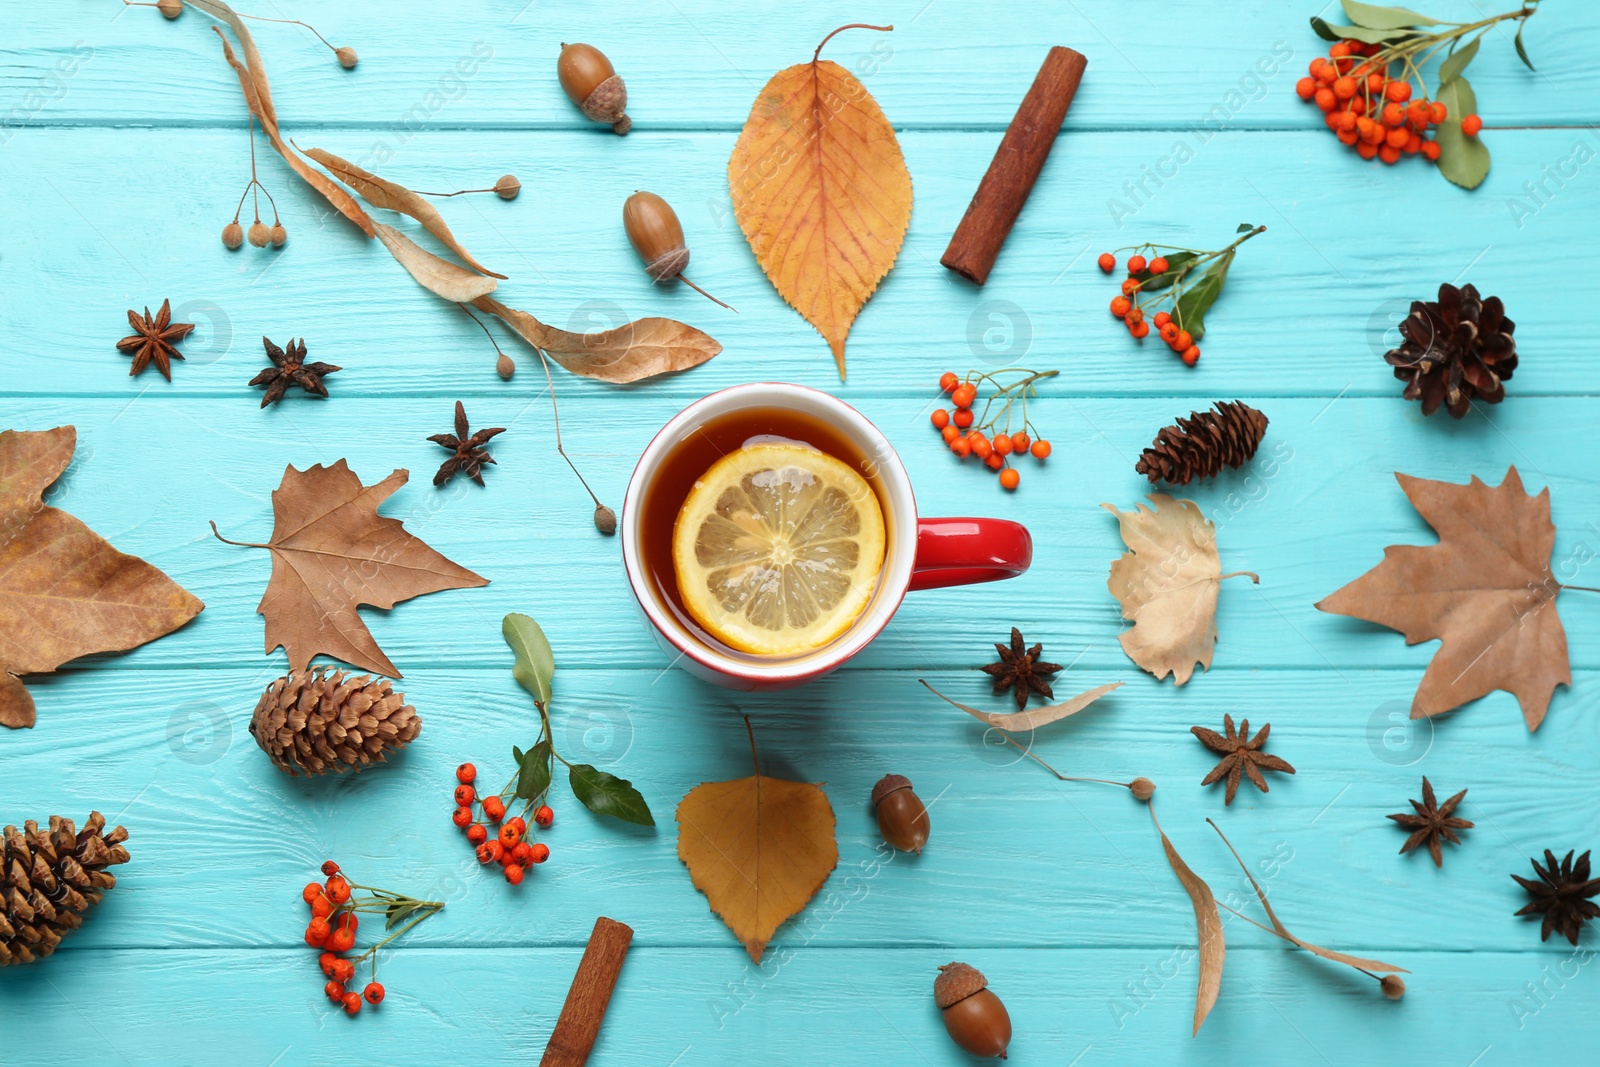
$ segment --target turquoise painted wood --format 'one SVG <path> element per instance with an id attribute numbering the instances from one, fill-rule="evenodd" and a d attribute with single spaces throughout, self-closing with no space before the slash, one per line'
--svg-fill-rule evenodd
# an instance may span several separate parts
<path id="1" fill-rule="evenodd" d="M 421 188 L 476 187 L 514 170 L 524 195 L 446 201 L 449 222 L 481 259 L 509 275 L 504 299 L 579 330 L 655 313 L 691 320 L 727 346 L 709 366 L 637 388 L 558 379 L 568 448 L 604 499 L 619 504 L 635 456 L 688 400 L 732 383 L 770 377 L 824 387 L 860 406 L 901 450 L 925 513 L 1017 517 L 1036 532 L 1035 568 L 1010 584 L 912 596 L 881 640 L 846 671 L 801 691 L 760 698 L 707 688 L 673 669 L 636 622 L 614 544 L 593 535 L 587 499 L 553 449 L 548 394 L 534 364 L 501 383 L 482 333 L 334 218 L 267 152 L 261 170 L 292 236 L 283 252 L 226 254 L 216 238 L 248 173 L 241 99 L 203 17 L 76 0 L 9 10 L 0 55 L 0 428 L 78 427 L 79 454 L 49 499 L 192 589 L 208 606 L 184 631 L 126 655 L 91 657 L 31 682 L 40 725 L 0 737 L 0 823 L 97 808 L 129 827 L 134 860 L 89 924 L 44 965 L 0 971 L 0 1064 L 535 1063 L 596 913 L 630 922 L 638 933 L 593 1064 L 960 1064 L 928 995 L 935 966 L 960 958 L 981 967 L 1013 1012 L 1016 1064 L 1583 1063 L 1597 1039 L 1592 930 L 1575 951 L 1515 917 L 1528 855 L 1596 846 L 1600 603 L 1562 596 L 1575 676 L 1532 736 L 1506 693 L 1418 724 L 1405 711 L 1433 648 L 1311 607 L 1398 544 L 1431 540 L 1391 474 L 1498 481 L 1514 463 L 1532 489 L 1550 487 L 1561 577 L 1593 586 L 1600 511 L 1590 457 L 1600 390 L 1583 266 L 1600 237 L 1594 5 L 1550 3 L 1528 26 L 1533 74 L 1493 35 L 1472 69 L 1496 162 L 1484 187 L 1466 194 L 1417 164 L 1374 168 L 1339 150 L 1291 88 L 1318 46 L 1297 4 L 1109 3 L 735 5 L 731 3 L 268 5 L 262 14 L 308 18 L 363 59 L 347 74 L 299 27 L 258 27 L 285 130 Z M 263 540 L 282 468 L 342 459 L 370 483 L 401 467 L 414 476 L 383 510 L 492 583 L 365 614 L 427 726 L 405 755 L 363 776 L 302 783 L 274 771 L 245 732 L 257 693 L 285 664 L 261 653 L 266 554 L 212 539 Z M 892 20 L 893 35 L 844 34 L 828 50 L 861 75 L 900 132 L 917 195 L 905 251 L 851 334 L 849 382 L 760 274 L 729 211 L 724 165 L 758 86 L 838 23 Z M 1222 589 L 1215 667 L 1180 689 L 1151 680 L 1122 655 L 1106 569 L 1121 547 L 1102 501 L 1129 508 L 1147 489 L 1132 460 L 1174 414 L 1239 396 L 1273 420 L 1258 461 L 1188 493 L 1217 521 L 1224 564 L 1262 577 Z M 1248 886 L 1203 819 L 1217 819 L 1300 936 L 1409 968 L 1403 1002 L 1232 917 L 1221 1000 L 1193 1038 L 1194 921 L 1141 807 L 1120 790 L 1058 781 L 916 685 L 994 709 L 976 665 L 1013 622 L 1069 667 L 1057 692 L 1126 682 L 1092 711 L 1035 739 L 1035 752 L 1069 775 L 1154 778 L 1167 833 L 1225 902 L 1252 914 Z M 684 875 L 672 809 L 695 784 L 748 773 L 742 714 L 755 720 L 767 771 L 825 783 L 839 820 L 840 869 L 754 967 Z M 660 823 L 654 832 L 601 824 L 558 790 L 552 859 L 518 892 L 481 872 L 448 817 L 451 769 L 471 758 L 492 778 L 535 729 L 498 628 L 508 610 L 539 617 L 556 647 L 558 742 L 641 786 Z M 1459 278 L 1506 299 L 1524 356 L 1505 403 L 1454 423 L 1406 405 L 1380 356 L 1409 300 Z M 986 288 L 966 286 L 936 262 L 1048 41 L 1083 49 L 1091 67 L 1052 160 Z M 1243 220 L 1270 227 L 1242 251 L 1194 371 L 1113 329 L 1094 253 L 1141 240 L 1220 245 Z M 297 890 L 330 854 L 367 880 L 447 901 L 448 908 L 383 960 L 386 1005 L 349 1021 L 322 999 Z M 1010 363 L 1062 368 L 1035 411 L 1058 451 L 1011 496 L 940 450 L 926 421 L 938 372 Z M 740 311 L 648 284 L 617 225 L 621 199 L 642 185 L 669 196 L 685 219 L 698 280 Z M 1212 762 L 1186 729 L 1227 713 L 1273 724 L 1271 747 L 1300 769 L 1233 803 L 1197 784 Z M 636 128 L 625 140 L 584 123 L 560 95 L 550 70 L 559 40 L 600 43 L 629 82 Z M 1437 871 L 1382 817 L 1418 794 L 1423 772 L 1447 792 L 1466 787 L 1473 829 Z M 171 382 L 125 375 L 123 310 L 170 299 L 198 328 Z M 263 334 L 346 368 L 328 380 L 334 398 L 259 411 L 251 389 Z M 866 801 L 872 782 L 893 769 L 933 802 L 933 842 L 920 858 L 884 854 Z M 479 425 L 505 425 L 487 488 L 427 484 L 457 397 Z M 1428 11 L 1465 20 L 1499 5 L 1430 0 Z"/>

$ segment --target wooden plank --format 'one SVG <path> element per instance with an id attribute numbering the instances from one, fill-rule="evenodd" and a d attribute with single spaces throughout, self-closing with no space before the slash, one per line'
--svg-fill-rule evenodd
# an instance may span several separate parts
<path id="1" fill-rule="evenodd" d="M 1479 954 L 1469 969 L 1455 952 L 1408 953 L 1408 994 L 1399 1004 L 1383 1000 L 1370 979 L 1267 943 L 1268 935 L 1231 923 L 1227 968 L 1218 1005 L 1198 1037 L 1190 1038 L 1194 969 L 1177 922 L 1170 945 L 1137 949 L 804 949 L 759 970 L 731 949 L 634 948 L 591 1065 L 756 1063 L 801 1048 L 808 1063 L 899 1062 L 958 1067 L 974 1062 L 946 1038 L 930 992 L 935 969 L 957 953 L 984 971 L 1014 1020 L 1010 1063 L 1222 1063 L 1237 1062 L 1241 1041 L 1260 1034 L 1250 1062 L 1278 1067 L 1309 1062 L 1387 1062 L 1426 1029 L 1428 1049 L 1444 1062 L 1562 1062 L 1585 1056 L 1594 965 L 1592 953 Z M 8 1066 L 45 1067 L 67 1061 L 161 1064 L 212 1062 L 196 1051 L 225 1048 L 236 1062 L 332 1065 L 359 1056 L 400 1067 L 462 1062 L 467 1047 L 474 1062 L 535 1063 L 561 1001 L 559 979 L 577 964 L 579 947 L 548 950 L 400 951 L 386 957 L 380 973 L 390 990 L 382 1008 L 348 1020 L 321 997 L 321 975 L 307 951 L 79 952 L 57 958 L 50 982 L 15 968 L 0 973 L 0 984 L 25 1045 L 8 1050 Z M 44 1041 L 25 1020 L 60 1019 Z"/>
<path id="2" fill-rule="evenodd" d="M 1600 163 L 1600 134 L 1545 130 L 1496 133 L 1496 169 L 1476 194 L 1450 187 L 1417 160 L 1391 168 L 1362 163 L 1323 133 L 1219 134 L 1168 180 L 1146 178 L 1176 143 L 1164 134 L 1115 132 L 1063 137 L 985 288 L 955 278 L 937 262 L 994 149 L 987 133 L 907 133 L 903 140 L 918 199 L 899 263 L 852 329 L 848 383 L 840 383 L 825 342 L 782 301 L 760 270 L 730 213 L 724 173 L 734 134 L 628 135 L 635 164 L 619 163 L 612 143 L 575 134 L 542 134 L 535 167 L 522 133 L 422 134 L 383 171 L 421 188 L 480 187 L 504 170 L 519 170 L 526 187 L 517 202 L 470 196 L 442 204 L 454 232 L 487 265 L 511 276 L 496 295 L 565 329 L 599 329 L 649 314 L 679 317 L 712 333 L 727 349 L 708 366 L 649 387 L 650 396 L 691 397 L 755 377 L 797 381 L 847 396 L 926 395 L 943 367 L 1059 366 L 1067 372 L 1057 391 L 1078 395 L 1397 396 L 1401 388 L 1381 359 L 1412 299 L 1433 297 L 1441 280 L 1466 280 L 1505 299 L 1525 355 L 1508 389 L 1512 397 L 1600 393 L 1600 367 L 1574 339 L 1588 330 L 1587 308 L 1567 286 L 1530 282 L 1550 272 L 1551 240 L 1600 245 L 1600 220 L 1590 208 Z M 245 384 L 263 362 L 259 337 L 306 336 L 313 356 L 348 368 L 328 383 L 335 396 L 529 396 L 540 375 L 506 333 L 524 375 L 508 387 L 494 374 L 495 354 L 475 324 L 419 287 L 387 254 L 338 217 L 319 218 L 315 196 L 273 157 L 260 164 L 291 236 L 285 250 L 227 252 L 219 242 L 248 172 L 242 131 L 24 131 L 0 157 L 0 185 L 31 192 L 0 200 L 0 230 L 15 236 L 0 267 L 0 281 L 16 290 L 47 282 L 48 297 L 0 304 L 0 326 L 14 339 L 0 395 L 249 397 Z M 1105 310 L 1118 285 L 1094 266 L 1097 252 L 1147 240 L 1221 248 L 1243 220 L 1270 227 L 1241 251 L 1192 371 L 1153 338 L 1137 345 Z M 684 287 L 654 287 L 628 244 L 620 222 L 622 200 L 644 181 L 676 204 L 687 231 L 696 281 L 740 309 L 726 312 Z M 171 385 L 127 378 L 128 359 L 112 347 L 126 332 L 124 312 L 169 298 L 199 326 Z M 307 141 L 360 158 L 367 134 L 324 130 Z M 1520 193 L 1524 182 L 1544 182 L 1542 205 Z M 82 166 L 84 150 L 119 163 L 110 168 Z M 1370 237 L 1350 240 L 1351 219 L 1362 219 Z M 1545 168 L 1568 167 L 1569 179 L 1544 177 Z"/>
<path id="3" fill-rule="evenodd" d="M 491 791 L 510 775 L 511 746 L 531 747 L 534 713 L 505 663 L 495 669 L 418 671 L 401 686 L 425 722 L 420 738 L 390 765 L 349 777 L 290 780 L 257 751 L 246 725 L 269 670 L 105 670 L 65 673 L 38 687 L 39 727 L 4 736 L 8 784 L 0 822 L 97 810 L 129 827 L 133 862 L 118 870 L 120 885 L 69 947 L 295 947 L 307 916 L 298 893 L 324 858 L 336 858 L 357 881 L 448 903 L 407 942 L 428 947 L 583 945 L 596 911 L 626 918 L 640 945 L 736 946 L 677 861 L 674 807 L 694 785 L 749 773 L 742 714 L 751 715 L 767 773 L 824 783 L 839 823 L 840 865 L 809 909 L 780 929 L 772 948 L 814 945 L 1135 946 L 1154 951 L 1194 936 L 1188 902 L 1167 869 L 1145 808 L 1120 788 L 1058 781 L 915 684 L 920 676 L 956 699 L 1001 709 L 977 671 L 854 671 L 800 691 L 760 698 L 711 689 L 675 671 L 557 670 L 554 705 L 556 750 L 632 780 L 653 808 L 655 831 L 602 822 L 581 809 L 557 774 L 554 827 L 535 834 L 553 853 L 516 891 L 479 866 L 450 817 L 454 767 L 470 759 Z M 1526 897 L 1510 878 L 1545 848 L 1587 847 L 1600 736 L 1592 710 L 1600 676 L 1579 672 L 1583 708 L 1560 702 L 1531 740 L 1511 700 L 1498 698 L 1431 723 L 1405 719 L 1412 675 L 1395 671 L 1257 671 L 1223 668 L 1175 693 L 1128 672 L 1085 668 L 1080 661 L 1056 685 L 1062 696 L 1119 677 L 1130 683 L 1071 721 L 1022 740 L 1063 773 L 1158 783 L 1155 804 L 1176 847 L 1223 901 L 1244 910 L 1251 890 L 1203 817 L 1216 817 L 1299 936 L 1372 955 L 1437 950 L 1554 951 L 1516 911 Z M 1271 775 L 1268 795 L 1245 784 L 1232 805 L 1197 784 L 1217 760 L 1187 732 L 1196 723 L 1219 729 L 1222 711 L 1273 727 L 1268 748 L 1296 766 L 1297 775 Z M 1423 772 L 1446 794 L 1469 788 L 1462 815 L 1478 824 L 1436 871 L 1425 854 L 1396 855 L 1405 836 L 1384 817 L 1418 796 Z M 919 858 L 889 852 L 879 837 L 867 798 L 884 772 L 906 774 L 930 809 L 932 840 Z M 546 616 L 560 662 L 575 635 Z"/>
<path id="4" fill-rule="evenodd" d="M 308 31 L 292 26 L 255 26 L 287 128 L 318 122 L 386 128 L 482 126 L 586 130 L 599 142 L 605 129 L 586 123 L 560 92 L 553 72 L 560 41 L 585 40 L 604 48 L 627 83 L 636 128 L 738 128 L 762 84 L 780 68 L 804 61 L 827 30 L 863 18 L 861 7 L 845 0 L 752 9 L 699 0 L 630 7 L 622 18 L 586 9 L 461 0 L 448 6 L 396 0 L 378 18 L 360 7 L 300 9 L 331 42 L 355 46 L 361 65 L 346 73 Z M 1177 0 L 1149 8 L 1101 0 L 1025 0 L 974 11 L 962 5 L 891 0 L 873 7 L 872 18 L 897 26 L 894 34 L 850 33 L 830 43 L 826 55 L 860 75 L 896 127 L 1005 127 L 1049 44 L 1069 45 L 1087 54 L 1091 67 L 1067 128 L 1187 128 L 1199 125 L 1295 129 L 1316 121 L 1293 95 L 1292 84 L 1327 47 L 1306 24 L 1310 13 L 1338 22 L 1337 9 L 1255 0 L 1230 5 L 1224 19 L 1207 0 Z M 0 119 L 8 123 L 235 123 L 243 120 L 238 89 L 200 12 L 168 24 L 151 9 L 124 11 L 116 0 L 98 0 L 62 10 L 52 4 L 13 12 L 0 53 Z M 1593 4 L 1550 7 L 1531 21 L 1524 40 L 1539 71 L 1530 73 L 1515 59 L 1509 31 L 1486 40 L 1470 74 L 1496 123 L 1513 124 L 1588 124 L 1600 117 L 1593 86 L 1600 63 L 1587 43 L 1600 26 Z M 1438 17 L 1470 21 L 1513 6 L 1439 0 L 1425 6 Z"/>
<path id="5" fill-rule="evenodd" d="M 541 397 L 471 402 L 473 424 L 511 427 L 492 444 L 497 460 L 484 489 L 461 479 L 438 491 L 428 481 L 443 452 L 424 438 L 449 426 L 450 401 L 337 396 L 328 402 L 296 399 L 262 414 L 250 399 L 191 401 L 165 395 L 162 385 L 135 402 L 89 399 L 0 401 L 0 426 L 39 429 L 70 420 L 80 426 L 79 456 L 50 501 L 73 511 L 120 548 L 148 558 L 205 601 L 208 608 L 184 630 L 112 661 L 134 667 L 203 664 L 266 667 L 257 605 L 269 577 L 269 553 L 216 542 L 207 521 L 235 540 L 265 540 L 271 533 L 270 495 L 288 466 L 347 460 L 368 485 L 405 466 L 413 479 L 383 507 L 446 555 L 492 580 L 487 588 L 439 593 L 366 615 L 381 645 L 404 673 L 439 666 L 501 664 L 506 654 L 497 621 L 508 611 L 533 612 L 550 624 L 563 663 L 665 668 L 669 663 L 637 620 L 614 542 L 594 533 L 589 500 L 554 450 Z M 1218 667 L 1405 668 L 1418 678 L 1435 646 L 1408 647 L 1395 632 L 1315 610 L 1312 604 L 1378 563 L 1386 545 L 1434 539 L 1390 476 L 1395 471 L 1462 482 L 1471 471 L 1497 484 L 1514 463 L 1532 492 L 1549 483 L 1558 534 L 1553 562 L 1561 581 L 1588 585 L 1600 545 L 1600 515 L 1588 471 L 1570 466 L 1571 442 L 1584 439 L 1592 423 L 1590 400 L 1521 397 L 1450 426 L 1399 400 L 1247 397 L 1273 420 L 1254 464 L 1184 491 L 1217 521 L 1223 567 L 1255 570 L 1263 582 L 1234 581 L 1220 594 Z M 894 623 L 855 664 L 867 668 L 920 669 L 976 662 L 1011 623 L 1081 665 L 1134 673 L 1115 638 L 1124 623 L 1105 586 L 1110 564 L 1124 549 L 1102 501 L 1129 508 L 1152 489 L 1132 468 L 1140 449 L 1191 402 L 1180 399 L 1043 399 L 1029 414 L 1057 443 L 1047 464 L 1026 461 L 1020 491 L 1006 495 L 987 471 L 959 462 L 940 446 L 921 399 L 864 398 L 860 405 L 898 447 L 925 515 L 981 513 L 1021 520 L 1037 533 L 1033 569 L 1004 586 L 923 592 L 908 597 Z M 619 507 L 636 456 L 679 403 L 643 390 L 600 398 L 564 384 L 564 421 L 574 459 L 604 499 Z M 1575 665 L 1600 667 L 1600 607 L 1589 593 L 1569 592 L 1559 600 Z M 948 640 L 950 624 L 978 609 L 987 621 L 965 642 Z M 175 441 L 193 460 L 165 459 Z M 361 371 L 353 366 L 345 389 L 360 389 Z M 1555 713 L 1576 694 L 1559 692 Z"/>

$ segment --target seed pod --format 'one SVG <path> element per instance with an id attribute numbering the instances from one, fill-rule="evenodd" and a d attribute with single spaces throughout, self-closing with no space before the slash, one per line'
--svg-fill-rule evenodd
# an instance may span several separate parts
<path id="1" fill-rule="evenodd" d="M 607 537 L 616 534 L 617 524 L 617 516 L 612 509 L 603 505 L 597 505 L 594 515 L 594 523 L 598 531 Z"/>
<path id="2" fill-rule="evenodd" d="M 513 377 L 515 370 L 515 366 L 514 362 L 510 356 L 503 353 L 497 358 L 496 369 L 499 376 L 504 380 L 509 380 Z"/>
<path id="3" fill-rule="evenodd" d="M 270 242 L 270 229 L 262 222 L 257 219 L 247 231 L 247 238 L 252 245 L 259 248 L 264 247 Z"/>
<path id="4" fill-rule="evenodd" d="M 345 69 L 353 69 L 358 64 L 358 55 L 355 49 L 348 46 L 344 46 L 336 49 L 335 54 L 340 65 Z"/>
<path id="5" fill-rule="evenodd" d="M 224 228 L 221 235 L 222 241 L 229 250 L 236 250 L 241 247 L 244 241 L 244 231 L 239 222 L 235 220 L 227 224 Z"/>
<path id="6" fill-rule="evenodd" d="M 1138 800 L 1147 802 L 1152 797 L 1156 787 L 1152 781 L 1143 777 L 1137 777 L 1128 785 L 1132 794 Z"/>
<path id="7" fill-rule="evenodd" d="M 285 227 L 279 222 L 275 222 L 270 231 L 269 238 L 272 245 L 276 248 L 280 248 L 284 246 L 287 240 L 287 233 Z"/>
<path id="8" fill-rule="evenodd" d="M 1009 1015 L 1000 999 L 986 988 L 986 979 L 977 969 L 963 963 L 952 963 L 941 967 L 934 986 L 935 998 L 948 1033 L 958 1046 L 975 1056 L 1005 1058 L 1012 1031 Z"/>
<path id="9" fill-rule="evenodd" d="M 184 6 L 181 0 L 157 0 L 155 5 L 160 13 L 166 18 L 170 20 L 178 18 L 183 12 Z"/>
<path id="10" fill-rule="evenodd" d="M 1397 975 L 1391 974 L 1384 976 L 1380 981 L 1380 987 L 1385 996 L 1391 999 L 1398 1000 L 1404 996 L 1406 989 L 1404 981 Z"/>
<path id="11" fill-rule="evenodd" d="M 730 306 L 705 292 L 682 274 L 690 258 L 679 219 L 672 207 L 661 197 L 651 192 L 637 191 L 625 201 L 623 217 L 625 229 L 631 244 L 644 262 L 647 273 L 658 283 L 678 278 L 704 296 L 725 307 Z"/>
<path id="12" fill-rule="evenodd" d="M 563 44 L 558 63 L 558 78 L 567 95 L 590 120 L 611 124 L 615 134 L 624 135 L 631 129 L 631 119 L 625 114 L 627 95 L 623 80 L 617 76 L 608 58 L 593 46 L 581 43 Z"/>
<path id="13" fill-rule="evenodd" d="M 885 840 L 898 850 L 920 853 L 928 841 L 930 824 L 925 806 L 913 791 L 911 782 L 903 776 L 896 774 L 887 774 L 873 787 L 872 798 L 880 831 Z"/>
<path id="14" fill-rule="evenodd" d="M 521 187 L 520 181 L 513 174 L 506 174 L 497 180 L 493 188 L 498 197 L 507 201 L 515 199 L 519 194 Z"/>

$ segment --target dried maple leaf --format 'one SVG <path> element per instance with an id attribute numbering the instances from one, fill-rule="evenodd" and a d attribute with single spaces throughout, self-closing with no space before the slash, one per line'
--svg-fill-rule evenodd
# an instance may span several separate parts
<path id="1" fill-rule="evenodd" d="M 1367 620 L 1402 632 L 1409 645 L 1436 638 L 1442 642 L 1427 668 L 1413 700 L 1411 718 L 1440 714 L 1499 689 L 1515 694 L 1531 732 L 1541 724 L 1556 686 L 1571 683 L 1566 637 L 1553 601 L 1560 588 L 1549 565 L 1555 535 L 1547 488 L 1534 497 L 1526 494 L 1516 468 L 1510 467 L 1501 485 L 1492 488 L 1474 476 L 1467 486 L 1395 474 L 1408 499 L 1439 536 L 1437 545 L 1387 547 L 1382 563 L 1315 605 L 1321 610 Z"/>
<path id="2" fill-rule="evenodd" d="M 1214 527 L 1192 500 L 1176 500 L 1161 493 L 1148 496 L 1153 508 L 1138 503 L 1134 512 L 1122 513 L 1112 504 L 1101 504 L 1118 518 L 1122 538 L 1130 551 L 1112 563 L 1107 587 L 1121 605 L 1123 616 L 1135 624 L 1118 637 L 1128 657 L 1159 680 L 1171 673 L 1177 686 L 1187 683 L 1196 663 L 1209 669 L 1218 632 L 1215 616 L 1220 580 L 1243 575 L 1258 583 L 1258 576 L 1250 572 L 1221 573 Z"/>
<path id="3" fill-rule="evenodd" d="M 761 776 L 757 759 L 755 775 L 737 780 L 699 785 L 686 796 L 677 809 L 679 857 L 688 868 L 694 885 L 707 896 L 710 906 L 743 943 L 752 960 L 759 965 L 764 949 L 779 925 L 804 907 L 837 866 L 836 818 L 825 794 L 817 785 Z M 752 757 L 756 752 L 751 734 Z"/>
<path id="4" fill-rule="evenodd" d="M 839 64 L 818 59 L 829 34 L 810 61 L 781 70 L 770 79 L 756 99 L 728 163 L 729 183 L 736 217 L 760 265 L 784 299 L 818 330 L 833 350 L 841 378 L 845 376 L 845 341 L 854 319 L 896 260 L 910 222 L 912 182 L 892 127 L 863 83 Z"/>
<path id="5" fill-rule="evenodd" d="M 40 432 L 0 431 L 0 725 L 16 728 L 33 726 L 36 718 L 34 703 L 18 675 L 53 671 L 64 662 L 93 653 L 131 649 L 178 629 L 200 612 L 204 605 L 148 562 L 118 551 L 74 516 L 44 504 L 43 493 L 70 464 L 76 441 L 75 428 L 68 426 Z"/>
<path id="6" fill-rule="evenodd" d="M 257 611 L 266 618 L 265 652 L 286 648 L 292 672 L 305 671 L 314 656 L 324 654 L 366 670 L 398 678 L 402 676 L 381 650 L 356 609 L 362 604 L 387 609 L 401 601 L 440 590 L 484 586 L 489 581 L 454 563 L 403 528 L 401 520 L 377 515 L 377 508 L 409 479 L 407 470 L 397 470 L 377 485 L 365 487 L 342 459 L 330 467 L 318 465 L 301 472 L 289 465 L 279 488 L 272 493 L 275 522 L 271 543 L 239 543 L 217 536 L 227 543 L 271 550 L 272 576 Z"/>

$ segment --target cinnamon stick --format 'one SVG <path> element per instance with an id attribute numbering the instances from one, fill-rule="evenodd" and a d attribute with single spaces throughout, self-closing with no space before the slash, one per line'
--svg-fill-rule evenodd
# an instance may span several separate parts
<path id="1" fill-rule="evenodd" d="M 1085 71 L 1086 57 L 1070 48 L 1052 46 L 1002 140 L 989 167 L 941 259 L 941 264 L 982 286 L 1038 177 Z"/>
<path id="2" fill-rule="evenodd" d="M 590 938 L 541 1062 L 541 1067 L 583 1067 L 592 1051 L 634 933 L 629 926 L 602 916 L 597 919 Z"/>

